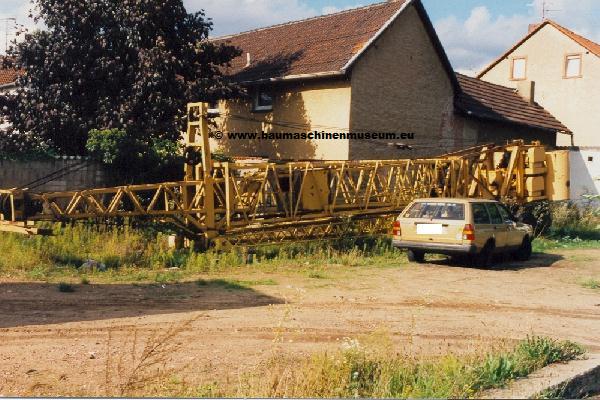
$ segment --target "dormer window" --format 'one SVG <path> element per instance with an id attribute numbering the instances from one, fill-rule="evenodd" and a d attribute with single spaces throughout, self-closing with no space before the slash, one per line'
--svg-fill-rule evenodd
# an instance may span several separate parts
<path id="1" fill-rule="evenodd" d="M 527 76 L 527 58 L 525 57 L 512 58 L 511 69 L 511 80 L 525 80 Z"/>
<path id="2" fill-rule="evenodd" d="M 273 111 L 273 94 L 269 91 L 263 87 L 258 87 L 255 91 L 254 101 L 253 108 L 254 111 Z"/>
<path id="3" fill-rule="evenodd" d="M 571 55 L 566 55 L 565 60 L 565 71 L 564 78 L 568 79 L 571 78 L 578 78 L 582 77 L 582 54 L 569 54 Z"/>

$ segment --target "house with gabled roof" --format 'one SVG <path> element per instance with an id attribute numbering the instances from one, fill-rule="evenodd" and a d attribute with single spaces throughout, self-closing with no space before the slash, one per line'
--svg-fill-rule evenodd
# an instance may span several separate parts
<path id="1" fill-rule="evenodd" d="M 16 83 L 18 76 L 18 71 L 12 69 L 0 68 L 0 91 L 4 92 L 5 91 L 10 90 L 16 87 Z"/>
<path id="2" fill-rule="evenodd" d="M 3 61 L 1 56 L 0 58 L 0 95 L 13 91 L 16 87 L 16 82 L 19 75 L 19 71 L 9 68 L 2 68 Z M 0 130 L 4 129 L 10 126 L 10 125 L 6 123 L 0 114 Z"/>
<path id="3" fill-rule="evenodd" d="M 571 147 L 571 173 L 572 197 L 577 198 L 584 194 L 600 194 L 600 44 L 584 37 L 551 20 L 547 20 L 540 24 L 530 26 L 529 33 L 483 70 L 478 76 L 481 80 L 515 89 L 523 94 L 534 93 L 535 101 L 555 116 L 573 132 L 571 136 L 559 135 L 558 145 Z"/>
<path id="4" fill-rule="evenodd" d="M 214 39 L 218 43 L 227 43 L 242 49 L 242 55 L 234 60 L 225 72 L 248 89 L 248 97 L 220 102 L 217 106 L 221 116 L 217 121 L 217 129 L 224 132 L 273 132 L 396 133 L 399 140 L 356 140 L 351 138 L 340 140 L 221 140 L 217 145 L 232 156 L 261 156 L 277 159 L 325 159 L 338 160 L 361 159 L 404 158 L 436 155 L 482 143 L 501 143 L 512 139 L 539 140 L 551 146 L 555 145 L 557 134 L 569 132 L 568 128 L 538 104 L 508 88 L 455 74 L 430 20 L 420 0 L 396 0 Z"/>

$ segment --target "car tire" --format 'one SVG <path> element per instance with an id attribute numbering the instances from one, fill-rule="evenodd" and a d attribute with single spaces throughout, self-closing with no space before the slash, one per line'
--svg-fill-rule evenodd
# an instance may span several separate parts
<path id="1" fill-rule="evenodd" d="M 425 260 L 425 253 L 421 251 L 413 250 L 408 250 L 407 254 L 409 262 L 423 263 Z"/>
<path id="2" fill-rule="evenodd" d="M 519 261 L 527 261 L 531 259 L 532 253 L 532 245 L 531 241 L 529 237 L 525 237 L 519 249 L 516 253 L 514 253 L 515 258 Z"/>
<path id="3" fill-rule="evenodd" d="M 479 254 L 475 255 L 473 259 L 475 267 L 483 268 L 487 268 L 491 266 L 493 261 L 493 256 L 495 248 L 494 243 L 490 241 L 486 243 L 486 244 Z"/>

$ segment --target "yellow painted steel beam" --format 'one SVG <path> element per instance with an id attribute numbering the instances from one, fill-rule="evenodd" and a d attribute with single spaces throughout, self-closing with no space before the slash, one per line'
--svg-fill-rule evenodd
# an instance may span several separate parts
<path id="1" fill-rule="evenodd" d="M 533 148 L 540 148 L 539 144 L 525 145 L 521 140 L 504 146 L 485 145 L 431 159 L 291 162 L 286 163 L 260 162 L 213 162 L 209 146 L 209 130 L 206 104 L 198 103 L 188 105 L 188 127 L 185 140 L 188 151 L 200 155 L 194 162 L 188 160 L 185 167 L 185 181 L 52 193 L 33 194 L 20 190 L 0 190 L 0 205 L 2 209 L 0 230 L 21 229 L 18 224 L 28 221 L 69 221 L 125 217 L 142 218 L 173 222 L 190 234 L 224 244 L 257 243 L 264 241 L 279 242 L 288 238 L 319 238 L 328 234 L 335 236 L 343 231 L 342 226 L 355 224 L 365 233 L 379 233 L 390 219 L 416 198 L 433 197 L 473 197 L 494 198 L 522 203 L 526 202 L 526 153 Z M 536 173 L 543 174 L 546 170 L 537 165 Z"/>

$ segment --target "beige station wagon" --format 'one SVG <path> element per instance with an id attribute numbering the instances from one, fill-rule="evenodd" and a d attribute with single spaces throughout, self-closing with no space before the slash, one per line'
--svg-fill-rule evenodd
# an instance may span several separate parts
<path id="1" fill-rule="evenodd" d="M 423 262 L 426 253 L 439 254 L 454 256 L 467 256 L 477 266 L 485 267 L 491 265 L 493 255 L 499 253 L 512 253 L 518 259 L 524 261 L 531 257 L 533 232 L 532 226 L 518 222 L 504 205 L 496 201 L 476 199 L 434 198 L 436 199 L 420 199 L 413 202 L 407 207 L 394 224 L 393 243 L 395 247 L 408 250 L 409 260 L 413 262 Z"/>

